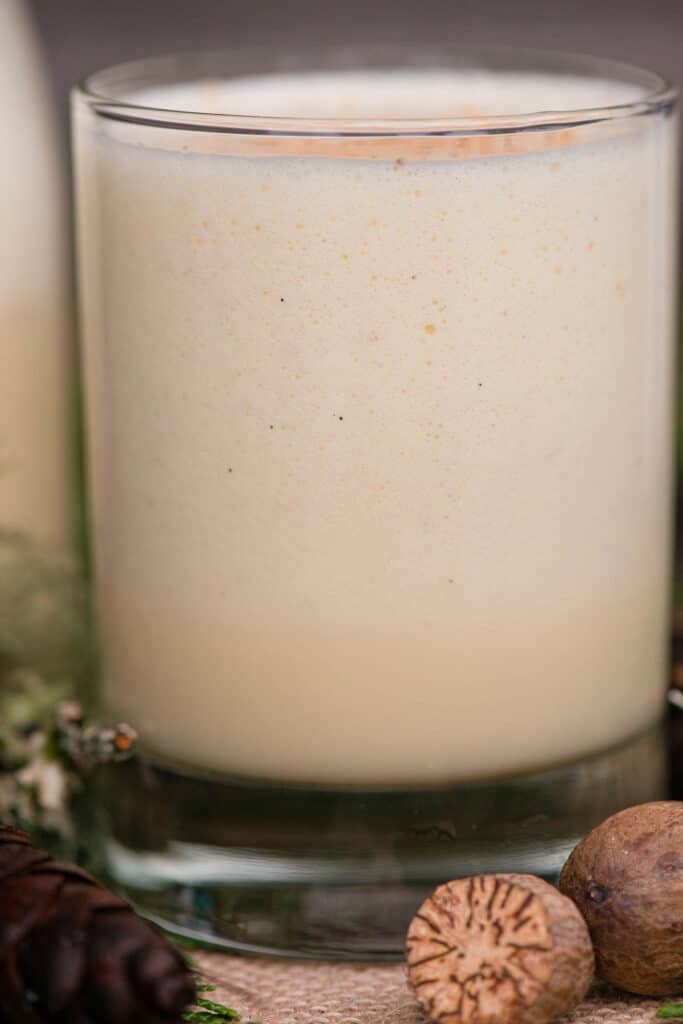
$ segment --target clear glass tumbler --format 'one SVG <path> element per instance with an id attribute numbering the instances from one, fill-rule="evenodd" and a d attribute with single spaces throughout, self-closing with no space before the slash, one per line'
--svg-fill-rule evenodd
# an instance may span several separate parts
<path id="1" fill-rule="evenodd" d="M 608 62 L 552 56 L 355 51 L 299 55 L 228 53 L 140 61 L 93 75 L 74 94 L 77 208 L 93 540 L 104 706 L 140 730 L 142 758 L 110 780 L 108 856 L 117 881 L 148 914 L 178 931 L 235 947 L 313 956 L 386 957 L 400 953 L 406 921 L 430 887 L 451 877 L 486 870 L 525 870 L 552 878 L 579 835 L 617 808 L 663 794 L 662 733 L 670 596 L 675 259 L 677 218 L 675 94 L 657 75 Z"/>

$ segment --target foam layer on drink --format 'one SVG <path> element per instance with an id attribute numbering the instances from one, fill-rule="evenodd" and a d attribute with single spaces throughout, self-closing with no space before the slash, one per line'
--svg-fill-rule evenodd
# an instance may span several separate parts
<path id="1" fill-rule="evenodd" d="M 428 784 L 543 768 L 606 748 L 650 724 L 660 712 L 666 673 L 671 486 L 672 324 L 675 149 L 672 122 L 666 117 L 634 118 L 617 136 L 568 144 L 547 132 L 541 150 L 462 158 L 402 149 L 396 159 L 309 155 L 276 155 L 251 138 L 249 156 L 202 151 L 202 133 L 178 133 L 176 152 L 169 149 L 169 130 L 102 125 L 82 115 L 79 167 L 96 564 L 105 693 L 111 711 L 136 723 L 148 747 L 162 758 L 239 776 L 336 784 Z M 243 89 L 244 110 L 262 106 L 262 92 L 226 84 L 225 92 Z M 505 82 L 506 107 L 527 105 L 527 93 Z M 544 97 L 562 85 L 549 76 Z"/>
<path id="2" fill-rule="evenodd" d="M 501 71 L 495 74 L 480 69 L 458 70 L 436 68 L 432 70 L 349 70 L 333 74 L 320 72 L 249 75 L 223 80 L 214 79 L 139 90 L 128 94 L 129 101 L 145 106 L 180 110 L 241 115 L 326 118 L 438 118 L 524 114 L 539 111 L 567 111 L 630 103 L 642 97 L 643 89 L 635 84 L 574 75 L 551 76 L 536 72 Z"/>

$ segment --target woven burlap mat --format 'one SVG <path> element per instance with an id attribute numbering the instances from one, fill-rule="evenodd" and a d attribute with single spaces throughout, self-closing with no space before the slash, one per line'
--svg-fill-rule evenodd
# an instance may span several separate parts
<path id="1" fill-rule="evenodd" d="M 399 965 L 372 966 L 257 959 L 212 953 L 194 953 L 205 980 L 217 986 L 214 998 L 227 1004 L 250 1019 L 268 1024 L 424 1024 L 425 1020 L 406 985 L 403 967 Z M 628 996 L 603 987 L 596 987 L 582 1004 L 561 1020 L 563 1024 L 652 1024 L 661 1001 Z"/>

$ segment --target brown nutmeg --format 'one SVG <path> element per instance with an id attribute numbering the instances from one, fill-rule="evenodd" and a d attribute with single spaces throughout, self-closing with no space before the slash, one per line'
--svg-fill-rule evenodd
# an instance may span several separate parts
<path id="1" fill-rule="evenodd" d="M 657 996 L 683 993 L 683 803 L 670 801 L 639 805 L 613 815 L 592 831 L 572 852 L 560 875 L 560 890 L 577 904 L 586 921 L 595 947 L 597 971 L 601 978 L 617 987 L 637 994 Z"/>
<path id="2" fill-rule="evenodd" d="M 417 999 L 431 1020 L 444 1024 L 462 1024 L 475 1020 L 481 1024 L 545 1024 L 571 1009 L 583 998 L 594 976 L 594 956 L 586 925 L 574 904 L 541 878 L 520 874 L 497 874 L 460 879 L 440 886 L 423 904 L 410 925 L 407 938 L 407 974 Z"/>

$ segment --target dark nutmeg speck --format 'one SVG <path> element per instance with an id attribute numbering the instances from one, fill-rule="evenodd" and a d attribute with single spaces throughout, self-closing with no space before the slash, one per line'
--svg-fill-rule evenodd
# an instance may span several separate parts
<path id="1" fill-rule="evenodd" d="M 596 904 L 604 903 L 608 898 L 609 894 L 605 888 L 599 885 L 591 885 L 586 892 L 586 898 Z"/>

